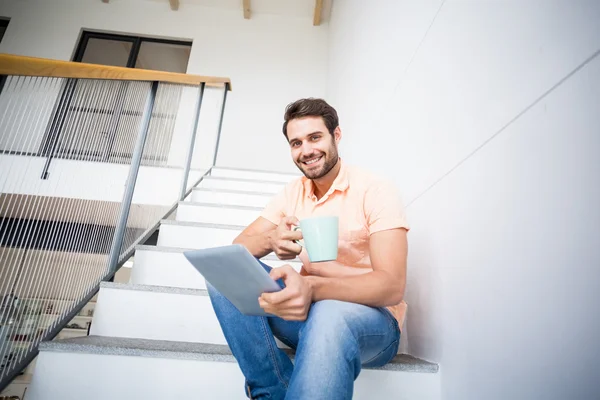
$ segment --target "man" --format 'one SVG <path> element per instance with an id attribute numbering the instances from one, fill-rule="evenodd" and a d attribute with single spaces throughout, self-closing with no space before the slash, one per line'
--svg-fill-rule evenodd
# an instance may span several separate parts
<path id="1" fill-rule="evenodd" d="M 335 109 L 322 99 L 299 99 L 286 108 L 283 132 L 289 144 L 293 161 L 305 176 L 288 184 L 266 207 L 259 218 L 247 227 L 234 241 L 245 246 L 255 257 L 260 258 L 272 252 L 285 261 L 300 256 L 303 266 L 300 275 L 289 265 L 274 269 L 265 266 L 274 280 L 283 279 L 285 288 L 275 293 L 264 293 L 259 299 L 260 306 L 274 317 L 244 316 L 224 297 L 209 285 L 210 298 L 228 343 L 246 379 L 247 395 L 253 399 L 351 399 L 355 380 L 364 366 L 382 366 L 391 360 L 397 353 L 406 306 L 402 299 L 405 290 L 408 227 L 402 205 L 392 185 L 356 168 L 344 164 L 337 153 L 342 134 Z M 302 232 L 292 230 L 301 218 L 337 214 L 340 223 L 338 259 L 332 262 L 310 263 L 306 254 L 294 240 L 302 239 Z M 296 351 L 294 365 L 284 351 L 277 347 L 274 336 Z"/>

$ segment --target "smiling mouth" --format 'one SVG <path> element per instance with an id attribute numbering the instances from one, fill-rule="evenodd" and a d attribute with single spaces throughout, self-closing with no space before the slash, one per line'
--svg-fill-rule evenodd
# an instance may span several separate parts
<path id="1" fill-rule="evenodd" d="M 323 157 L 324 156 L 321 156 L 314 158 L 304 161 L 302 161 L 303 164 L 309 166 L 314 164 L 321 160 Z"/>

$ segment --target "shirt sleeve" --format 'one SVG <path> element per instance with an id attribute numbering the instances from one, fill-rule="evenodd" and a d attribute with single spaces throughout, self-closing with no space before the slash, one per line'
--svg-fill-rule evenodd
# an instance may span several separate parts
<path id="1" fill-rule="evenodd" d="M 286 194 L 286 188 L 283 188 L 280 192 L 271 199 L 263 210 L 261 216 L 276 225 L 279 225 L 281 221 L 285 216 Z"/>
<path id="2" fill-rule="evenodd" d="M 404 206 L 399 193 L 391 182 L 381 181 L 372 185 L 367 191 L 365 195 L 364 207 L 369 233 L 372 234 L 381 231 L 399 228 L 404 228 L 410 231 L 410 227 L 407 220 Z"/>

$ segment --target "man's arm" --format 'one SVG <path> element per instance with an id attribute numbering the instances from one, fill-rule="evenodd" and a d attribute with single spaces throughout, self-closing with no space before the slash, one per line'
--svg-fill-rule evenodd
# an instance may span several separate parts
<path id="1" fill-rule="evenodd" d="M 308 276 L 304 277 L 311 288 L 313 302 L 327 299 L 338 300 L 357 303 L 375 307 L 389 306 L 399 304 L 403 299 L 406 282 L 407 247 L 407 230 L 403 228 L 397 228 L 373 233 L 370 237 L 369 248 L 373 271 L 356 276 L 350 276 L 339 278 L 330 278 L 315 276 Z"/>
<path id="2" fill-rule="evenodd" d="M 259 217 L 245 229 L 234 239 L 233 244 L 240 244 L 247 248 L 250 253 L 257 258 L 261 258 L 274 251 L 279 258 L 283 260 L 292 259 L 296 257 L 301 250 L 301 246 L 293 242 L 302 239 L 301 232 L 291 230 L 292 226 L 298 224 L 297 218 L 293 217 L 287 217 L 283 218 L 279 226 L 274 224 L 265 218 Z"/>
<path id="3" fill-rule="evenodd" d="M 274 279 L 283 279 L 287 287 L 281 291 L 272 293 L 263 293 L 259 299 L 260 306 L 267 312 L 288 320 L 306 320 L 311 302 L 329 299 L 356 303 L 374 307 L 381 307 L 395 305 L 402 301 L 406 283 L 407 230 L 403 228 L 397 228 L 373 233 L 370 238 L 370 249 L 373 271 L 361 275 L 333 278 L 327 278 L 316 276 L 302 276 L 289 266 L 285 266 L 273 269 L 269 275 Z"/>
<path id="4" fill-rule="evenodd" d="M 233 244 L 240 244 L 246 247 L 253 256 L 261 258 L 272 252 L 271 241 L 271 236 L 277 227 L 275 224 L 263 217 L 259 217 L 246 228 L 234 239 Z"/>

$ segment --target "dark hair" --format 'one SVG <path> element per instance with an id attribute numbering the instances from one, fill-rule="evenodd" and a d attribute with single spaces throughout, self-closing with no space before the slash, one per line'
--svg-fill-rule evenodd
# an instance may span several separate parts
<path id="1" fill-rule="evenodd" d="M 295 119 L 312 116 L 313 117 L 321 117 L 323 120 L 330 134 L 333 136 L 335 128 L 339 127 L 339 122 L 337 113 L 335 109 L 322 99 L 314 98 L 307 98 L 303 99 L 300 99 L 290 104 L 286 107 L 284 117 L 283 132 L 287 139 L 287 126 L 289 121 Z"/>

